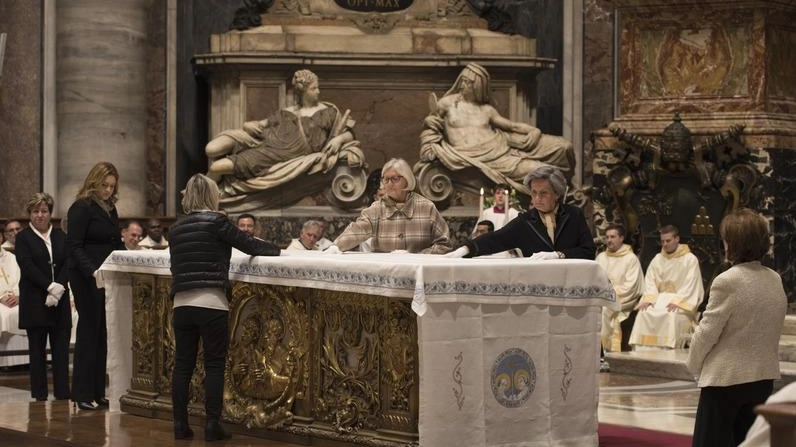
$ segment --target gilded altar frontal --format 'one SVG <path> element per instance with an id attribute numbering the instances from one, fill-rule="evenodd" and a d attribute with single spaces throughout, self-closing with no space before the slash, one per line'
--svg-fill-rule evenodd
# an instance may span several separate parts
<path id="1" fill-rule="evenodd" d="M 225 373 L 224 404 L 225 421 L 235 424 L 242 431 L 282 433 L 300 439 L 331 440 L 348 442 L 354 439 L 365 445 L 412 445 L 418 438 L 418 357 L 417 324 L 408 300 L 303 288 L 234 282 L 230 304 L 230 341 Z M 171 278 L 153 275 L 133 275 L 133 375 L 128 393 L 122 399 L 122 410 L 134 414 L 167 419 L 171 416 L 171 372 L 174 361 L 174 337 L 171 324 L 172 304 L 169 294 Z M 204 417 L 202 350 L 192 382 L 189 413 L 192 417 Z"/>

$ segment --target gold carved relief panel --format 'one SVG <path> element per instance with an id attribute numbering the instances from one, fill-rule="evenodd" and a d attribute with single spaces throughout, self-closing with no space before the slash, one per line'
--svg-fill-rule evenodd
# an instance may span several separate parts
<path id="1" fill-rule="evenodd" d="M 378 446 L 413 445 L 417 442 L 418 414 L 418 353 L 416 320 L 409 301 L 377 296 L 310 289 L 235 282 L 230 304 L 229 347 L 225 376 L 224 417 L 226 421 L 251 429 L 254 435 L 264 428 L 299 436 L 333 439 L 339 442 Z M 174 336 L 171 323 L 173 303 L 169 295 L 171 278 L 148 275 L 133 275 L 133 376 L 128 394 L 122 397 L 123 410 L 131 413 L 170 418 L 171 375 L 174 362 Z M 189 415 L 204 416 L 204 371 L 201 344 L 191 385 Z"/>

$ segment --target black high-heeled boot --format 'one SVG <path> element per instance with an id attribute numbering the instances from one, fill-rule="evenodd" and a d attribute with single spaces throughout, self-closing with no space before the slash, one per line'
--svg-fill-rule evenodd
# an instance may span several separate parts
<path id="1" fill-rule="evenodd" d="M 189 425 L 185 422 L 179 421 L 174 421 L 174 440 L 185 439 L 191 439 L 193 436 L 193 432 Z"/>
<path id="2" fill-rule="evenodd" d="M 205 427 L 205 441 L 213 441 L 229 439 L 232 438 L 230 434 L 226 432 L 220 422 L 216 420 L 207 420 Z"/>

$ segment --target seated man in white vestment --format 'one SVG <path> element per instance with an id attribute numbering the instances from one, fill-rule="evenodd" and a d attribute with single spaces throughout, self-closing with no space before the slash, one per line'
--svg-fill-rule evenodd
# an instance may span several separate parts
<path id="1" fill-rule="evenodd" d="M 603 350 L 610 352 L 621 352 L 622 332 L 621 323 L 626 320 L 636 305 L 643 292 L 644 282 L 644 276 L 640 262 L 630 245 L 624 244 L 625 230 L 623 226 L 616 224 L 612 224 L 607 227 L 605 235 L 606 250 L 597 256 L 596 261 L 606 272 L 608 277 L 621 304 L 621 309 L 613 310 L 607 307 L 602 308 L 602 320 L 601 339 Z"/>
<path id="2" fill-rule="evenodd" d="M 317 243 L 321 238 L 323 234 L 323 223 L 316 220 L 309 220 L 304 223 L 300 232 L 299 238 L 294 238 L 285 250 L 319 250 Z"/>
<path id="3" fill-rule="evenodd" d="M 629 342 L 634 349 L 655 348 L 683 348 L 689 340 L 696 322 L 697 309 L 704 296 L 699 261 L 686 244 L 679 244 L 679 231 L 674 225 L 668 225 L 660 228 L 661 252 L 655 256 L 648 266 L 645 278 L 644 294 L 637 307 L 638 311 Z"/>

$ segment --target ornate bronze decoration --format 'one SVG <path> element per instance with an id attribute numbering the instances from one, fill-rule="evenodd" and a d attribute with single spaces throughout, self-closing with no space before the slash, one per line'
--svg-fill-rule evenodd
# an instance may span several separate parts
<path id="1" fill-rule="evenodd" d="M 259 431 L 265 428 L 304 438 L 325 438 L 341 443 L 386 447 L 417 445 L 418 391 L 418 353 L 416 320 L 409 301 L 378 296 L 246 283 L 234 283 L 230 308 L 230 345 L 225 377 L 224 416 L 227 421 Z M 170 297 L 171 278 L 151 275 L 133 275 L 133 354 L 135 367 L 129 392 L 121 400 L 123 410 L 134 414 L 170 419 L 171 378 L 174 361 L 174 336 L 172 328 L 172 301 Z M 189 414 L 204 417 L 204 370 L 201 348 L 196 369 L 192 377 Z"/>
<path id="2" fill-rule="evenodd" d="M 243 0 L 244 5 L 236 10 L 230 29 L 239 30 L 244 30 L 260 26 L 262 24 L 261 15 L 267 11 L 273 4 L 275 0 Z"/>
<path id="3" fill-rule="evenodd" d="M 292 288 L 276 288 L 236 282 L 231 307 L 230 345 L 225 380 L 225 409 L 230 420 L 248 427 L 276 427 L 292 421 L 292 405 L 295 397 L 303 397 L 306 390 L 308 377 L 307 358 L 309 347 L 308 322 L 303 302 L 295 299 Z"/>
<path id="4" fill-rule="evenodd" d="M 744 129 L 743 125 L 731 125 L 726 131 L 707 137 L 699 144 L 693 144 L 691 132 L 682 122 L 677 112 L 672 121 L 662 132 L 658 143 L 615 126 L 610 127 L 610 132 L 624 145 L 605 149 L 595 154 L 595 200 L 606 211 L 602 225 L 606 225 L 611 221 L 624 223 L 632 242 L 638 250 L 642 265 L 646 265 L 659 250 L 657 229 L 666 224 L 675 224 L 680 230 L 681 239 L 690 246 L 701 262 L 703 277 L 706 284 L 721 260 L 721 245 L 714 228 L 726 213 L 740 206 L 758 207 L 762 202 L 761 173 L 755 163 L 760 156 L 756 151 L 746 148 L 740 139 Z"/>

